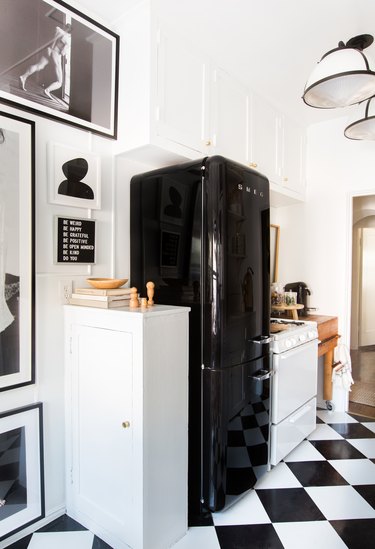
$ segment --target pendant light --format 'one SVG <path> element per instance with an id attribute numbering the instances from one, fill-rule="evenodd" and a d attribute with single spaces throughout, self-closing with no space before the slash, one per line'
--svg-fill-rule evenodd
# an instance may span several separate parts
<path id="1" fill-rule="evenodd" d="M 375 95 L 368 100 L 361 102 L 355 110 L 355 116 L 351 118 L 353 121 L 344 129 L 344 134 L 347 138 L 355 140 L 375 140 Z"/>
<path id="2" fill-rule="evenodd" d="M 367 47 L 371 45 L 374 39 L 371 35 L 365 34 L 350 39 L 346 44 L 340 42 L 337 47 L 324 55 L 313 71 L 306 84 L 302 100 L 309 106 L 326 109 L 349 106 L 365 100 L 375 95 L 375 73 L 363 51 Z"/>

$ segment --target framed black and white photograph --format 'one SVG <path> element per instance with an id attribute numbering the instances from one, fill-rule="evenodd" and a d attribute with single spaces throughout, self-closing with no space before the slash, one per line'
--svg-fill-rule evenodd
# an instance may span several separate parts
<path id="1" fill-rule="evenodd" d="M 0 111 L 0 391 L 7 390 L 33 383 L 35 378 L 35 346 L 34 342 L 35 310 L 35 279 L 34 274 L 35 250 L 34 227 L 34 167 L 35 155 L 34 144 L 35 126 L 33 122 Z"/>
<path id="2" fill-rule="evenodd" d="M 49 202 L 62 205 L 93 209 L 100 209 L 101 205 L 101 189 L 100 156 L 84 152 L 55 143 L 49 143 L 47 151 L 48 161 Z"/>
<path id="3" fill-rule="evenodd" d="M 1 0 L 0 37 L 0 100 L 6 103 L 112 138 L 116 138 L 117 126 L 119 36 L 60 0 Z"/>
<path id="4" fill-rule="evenodd" d="M 43 450 L 43 430 L 42 403 L 37 403 L 28 406 L 0 413 L 0 446 L 1 464 L 0 501 L 0 541 L 39 520 L 45 516 Z"/>

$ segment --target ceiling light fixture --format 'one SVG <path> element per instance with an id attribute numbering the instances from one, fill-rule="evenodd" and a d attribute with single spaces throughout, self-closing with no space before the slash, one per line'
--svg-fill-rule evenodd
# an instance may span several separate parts
<path id="1" fill-rule="evenodd" d="M 361 103 L 355 109 L 355 117 L 351 117 L 353 121 L 344 129 L 344 134 L 347 138 L 355 140 L 375 140 L 375 95 L 368 100 Z"/>
<path id="2" fill-rule="evenodd" d="M 338 47 L 326 53 L 313 71 L 306 84 L 302 100 L 309 106 L 326 109 L 349 106 L 365 100 L 375 95 L 375 74 L 370 65 L 368 58 L 364 55 L 363 50 L 372 44 L 374 39 L 372 35 L 365 34 L 351 38 L 346 44 L 339 42 Z"/>

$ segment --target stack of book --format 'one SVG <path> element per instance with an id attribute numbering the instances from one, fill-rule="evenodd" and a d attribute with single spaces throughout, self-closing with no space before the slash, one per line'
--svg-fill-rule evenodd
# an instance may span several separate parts
<path id="1" fill-rule="evenodd" d="M 108 289 L 82 288 L 76 288 L 69 301 L 70 304 L 83 306 L 105 308 L 111 308 L 129 306 L 130 298 L 130 288 Z"/>

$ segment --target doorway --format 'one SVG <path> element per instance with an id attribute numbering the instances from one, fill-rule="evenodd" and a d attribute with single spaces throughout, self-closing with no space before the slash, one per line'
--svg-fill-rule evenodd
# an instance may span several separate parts
<path id="1" fill-rule="evenodd" d="M 353 197 L 352 282 L 351 319 L 351 347 L 350 351 L 354 384 L 349 395 L 349 411 L 375 418 L 375 283 L 375 195 Z"/>

